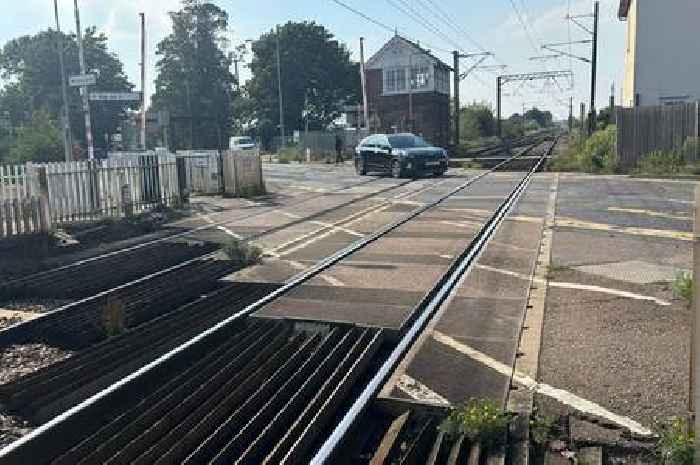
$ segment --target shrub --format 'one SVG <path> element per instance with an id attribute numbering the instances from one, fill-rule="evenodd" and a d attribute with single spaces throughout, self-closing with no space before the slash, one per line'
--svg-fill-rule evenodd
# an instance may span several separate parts
<path id="1" fill-rule="evenodd" d="M 554 171 L 579 171 L 591 173 L 613 173 L 617 171 L 618 163 L 618 159 L 616 151 L 616 126 L 608 126 L 606 129 L 596 132 L 587 139 L 582 139 L 577 136 L 570 137 L 570 144 L 567 150 L 563 153 L 554 158 L 550 164 L 550 169 Z"/>
<path id="2" fill-rule="evenodd" d="M 677 298 L 684 299 L 689 306 L 692 303 L 694 290 L 694 283 L 693 274 L 690 272 L 681 272 L 677 274 L 672 286 L 674 295 Z"/>
<path id="3" fill-rule="evenodd" d="M 294 145 L 287 145 L 281 149 L 278 153 L 278 161 L 283 164 L 287 164 L 293 161 L 299 162 L 303 161 L 303 155 L 301 151 L 298 146 Z"/>
<path id="4" fill-rule="evenodd" d="M 107 337 L 117 336 L 126 330 L 125 318 L 125 307 L 122 301 L 113 297 L 109 297 L 102 311 L 102 330 Z"/>
<path id="5" fill-rule="evenodd" d="M 678 175 L 684 171 L 686 164 L 681 150 L 668 152 L 654 151 L 644 156 L 638 163 L 634 171 L 636 174 L 651 175 Z"/>
<path id="6" fill-rule="evenodd" d="M 223 246 L 223 251 L 238 269 L 253 265 L 262 263 L 263 250 L 258 247 L 244 242 L 237 239 L 233 239 Z"/>
<path id="7" fill-rule="evenodd" d="M 504 440 L 511 418 L 503 413 L 497 404 L 493 400 L 477 399 L 471 399 L 464 405 L 451 409 L 449 416 L 439 425 L 439 430 L 451 437 L 457 437 L 463 435 L 473 441 L 478 441 L 488 447 L 499 443 Z"/>
<path id="8" fill-rule="evenodd" d="M 674 418 L 666 422 L 657 425 L 657 431 L 659 438 L 656 449 L 661 458 L 662 463 L 666 465 L 690 465 L 694 463 L 694 435 L 686 425 L 686 422 L 680 418 Z"/>

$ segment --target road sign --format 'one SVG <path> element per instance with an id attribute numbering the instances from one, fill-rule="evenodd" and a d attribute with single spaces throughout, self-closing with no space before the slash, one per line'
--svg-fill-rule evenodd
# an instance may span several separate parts
<path id="1" fill-rule="evenodd" d="M 84 75 L 75 75 L 69 77 L 69 85 L 72 87 L 79 87 L 96 85 L 96 74 L 86 74 Z"/>
<path id="2" fill-rule="evenodd" d="M 91 92 L 89 95 L 89 99 L 92 101 L 141 101 L 141 92 Z"/>

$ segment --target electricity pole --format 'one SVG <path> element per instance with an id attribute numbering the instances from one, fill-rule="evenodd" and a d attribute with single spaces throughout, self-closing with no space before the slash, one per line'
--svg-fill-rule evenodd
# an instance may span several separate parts
<path id="1" fill-rule="evenodd" d="M 61 78 L 61 84 L 63 104 L 63 120 L 65 160 L 67 162 L 71 161 L 72 157 L 72 139 L 70 122 L 68 96 L 67 92 L 64 59 L 64 45 L 63 38 L 60 27 L 58 11 L 57 0 L 54 0 L 55 19 L 56 23 L 57 37 L 58 42 L 57 46 L 59 58 L 59 63 Z"/>
<path id="2" fill-rule="evenodd" d="M 500 139 L 502 136 L 502 123 L 501 119 L 502 105 L 501 97 L 502 83 L 502 77 L 498 75 L 497 80 L 497 135 Z"/>
<path id="3" fill-rule="evenodd" d="M 453 66 L 454 84 L 453 82 L 454 90 L 454 143 L 455 149 L 459 146 L 460 138 L 460 93 L 459 89 L 460 79 L 460 74 L 459 63 L 460 55 L 458 51 L 453 51 Z"/>
<path id="4" fill-rule="evenodd" d="M 141 101 L 141 116 L 140 139 L 141 149 L 146 150 L 146 65 L 145 67 L 146 53 L 145 28 L 145 13 L 139 13 L 141 20 L 141 88 L 142 92 Z"/>
<path id="5" fill-rule="evenodd" d="M 369 129 L 368 101 L 367 99 L 366 82 L 365 64 L 364 57 L 364 39 L 362 36 L 360 39 L 360 61 L 361 83 L 362 88 L 363 108 L 363 113 L 365 128 Z"/>
<path id="6" fill-rule="evenodd" d="M 285 130 L 284 125 L 282 85 L 281 80 L 280 57 L 279 27 L 278 25 L 276 28 L 276 55 L 277 67 L 278 89 L 279 111 L 281 142 L 282 146 L 286 145 L 285 144 Z"/>
<path id="7" fill-rule="evenodd" d="M 595 131 L 596 125 L 596 105 L 595 107 L 596 93 L 597 67 L 597 52 L 598 36 L 599 14 L 599 1 L 596 1 L 594 5 L 594 25 L 593 34 L 592 57 L 591 93 L 590 104 L 590 119 L 589 134 L 591 134 Z"/>
<path id="8" fill-rule="evenodd" d="M 570 135 L 571 134 L 573 130 L 573 97 L 570 97 L 569 108 L 568 127 Z"/>
<path id="9" fill-rule="evenodd" d="M 87 86 L 80 86 L 80 92 L 82 97 L 85 120 L 86 141 L 88 152 L 88 160 L 94 160 L 94 150 L 92 134 L 90 109 L 89 102 L 89 98 Z M 86 75 L 86 67 L 83 46 L 78 5 L 77 0 L 74 0 L 74 7 L 76 26 L 76 34 L 79 52 L 80 71 L 82 75 Z"/>

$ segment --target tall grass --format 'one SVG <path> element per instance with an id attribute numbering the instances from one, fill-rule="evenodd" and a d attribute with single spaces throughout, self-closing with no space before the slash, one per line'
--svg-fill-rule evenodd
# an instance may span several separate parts
<path id="1" fill-rule="evenodd" d="M 618 159 L 616 151 L 616 144 L 617 134 L 615 126 L 609 126 L 605 129 L 595 132 L 591 137 L 584 139 L 578 136 L 572 136 L 567 150 L 553 159 L 549 168 L 554 171 L 574 171 L 603 174 L 610 174 L 618 171 Z"/>

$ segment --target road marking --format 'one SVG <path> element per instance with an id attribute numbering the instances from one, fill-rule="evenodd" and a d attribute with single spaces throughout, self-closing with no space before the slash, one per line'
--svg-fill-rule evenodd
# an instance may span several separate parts
<path id="1" fill-rule="evenodd" d="M 474 221 L 459 221 L 461 222 L 445 221 L 444 220 L 439 222 L 442 224 L 464 228 L 476 228 L 480 227 L 483 223 L 482 222 Z"/>
<path id="2" fill-rule="evenodd" d="M 445 406 L 449 406 L 450 402 L 444 397 L 434 391 L 424 384 L 418 381 L 406 374 L 403 374 L 399 379 L 396 385 L 397 388 L 405 393 L 415 400 L 422 402 L 428 402 Z"/>
<path id="3" fill-rule="evenodd" d="M 592 222 L 570 218 L 557 218 L 556 222 L 556 226 L 561 227 L 566 227 L 599 231 L 613 232 L 632 235 L 673 239 L 678 240 L 693 241 L 693 233 L 673 230 L 663 230 L 632 227 L 618 226 L 609 224 Z"/>
<path id="4" fill-rule="evenodd" d="M 513 376 L 512 381 L 524 387 L 531 391 L 551 398 L 578 411 L 604 418 L 637 434 L 644 435 L 651 435 L 652 431 L 648 429 L 633 419 L 615 413 L 598 404 L 567 391 L 544 383 L 538 383 L 534 379 L 519 372 L 513 373 L 512 367 L 497 360 L 485 354 L 438 331 L 433 331 L 432 336 L 434 340 L 463 354 L 489 368 L 507 377 Z"/>
<path id="5" fill-rule="evenodd" d="M 615 207 L 608 207 L 608 211 L 614 212 L 625 213 L 637 214 L 649 216 L 663 218 L 686 221 L 690 221 L 692 217 L 688 216 L 678 215 L 674 215 L 666 213 L 643 209 L 630 209 Z"/>
<path id="6" fill-rule="evenodd" d="M 325 228 L 330 228 L 337 232 L 341 232 L 358 237 L 364 237 L 364 234 L 358 232 L 341 226 L 337 226 L 330 223 L 323 222 L 314 220 L 308 222 L 315 225 L 323 226 Z M 279 210 L 279 213 L 294 219 L 302 219 L 303 217 L 295 214 Z"/>
<path id="7" fill-rule="evenodd" d="M 316 277 L 325 281 L 332 286 L 337 287 L 344 287 L 345 285 L 344 283 L 330 276 L 324 275 L 323 273 L 318 275 Z M 291 260 L 286 260 L 292 267 L 297 269 L 301 271 L 304 271 L 308 269 L 308 267 L 301 263 L 297 261 Z"/>
<path id="8" fill-rule="evenodd" d="M 651 296 L 643 295 L 631 292 L 615 289 L 592 285 L 564 282 L 548 281 L 545 279 L 535 278 L 531 281 L 541 284 L 547 284 L 549 287 L 556 288 L 580 290 L 607 294 L 609 295 L 643 301 L 650 301 L 662 306 L 672 306 L 670 302 Z M 507 270 L 497 268 L 486 265 L 477 264 L 475 267 L 480 269 L 505 275 L 524 280 L 530 280 L 529 276 L 519 273 Z"/>
<path id="9" fill-rule="evenodd" d="M 448 211 L 461 212 L 470 213 L 481 216 L 486 217 L 492 214 L 492 211 L 481 209 L 459 208 L 441 208 L 441 210 Z M 506 221 L 516 221 L 523 222 L 536 223 L 541 224 L 543 220 L 539 217 L 523 216 L 517 216 L 509 215 L 506 219 Z"/>

